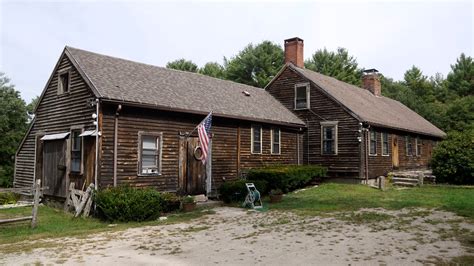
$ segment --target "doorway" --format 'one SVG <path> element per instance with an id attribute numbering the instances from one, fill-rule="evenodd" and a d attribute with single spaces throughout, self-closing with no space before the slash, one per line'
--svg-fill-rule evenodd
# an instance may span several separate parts
<path id="1" fill-rule="evenodd" d="M 179 189 L 182 194 L 192 195 L 205 194 L 206 192 L 206 165 L 203 164 L 200 159 L 202 155 L 202 151 L 199 145 L 199 138 L 196 136 L 187 137 L 185 136 L 180 136 L 179 163 L 180 172 L 179 183 Z"/>
<path id="2" fill-rule="evenodd" d="M 399 167 L 399 156 L 398 141 L 398 137 L 394 135 L 392 135 L 392 165 L 395 169 Z"/>
<path id="3" fill-rule="evenodd" d="M 66 140 L 61 139 L 59 140 L 45 140 L 43 146 L 43 160 L 42 165 L 43 171 L 42 175 L 43 179 L 43 185 L 48 188 L 44 190 L 44 194 L 47 195 L 59 197 L 66 197 L 66 174 L 67 170 L 66 161 Z"/>

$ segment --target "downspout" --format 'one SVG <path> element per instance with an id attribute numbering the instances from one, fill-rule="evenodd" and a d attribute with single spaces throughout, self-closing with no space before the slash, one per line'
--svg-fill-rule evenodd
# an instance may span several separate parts
<path id="1" fill-rule="evenodd" d="M 369 162 L 368 164 L 369 158 L 369 148 L 370 150 L 369 143 L 369 128 L 366 128 L 365 131 L 365 137 L 364 135 L 365 143 L 365 162 L 366 174 L 365 172 L 366 178 L 366 183 L 368 186 L 369 172 Z"/>
<path id="2" fill-rule="evenodd" d="M 117 185 L 117 171 L 118 143 L 118 128 L 119 118 L 119 114 L 122 108 L 122 106 L 120 103 L 117 107 L 116 113 L 115 114 L 114 133 L 114 150 L 113 169 L 113 186 L 116 187 Z"/>

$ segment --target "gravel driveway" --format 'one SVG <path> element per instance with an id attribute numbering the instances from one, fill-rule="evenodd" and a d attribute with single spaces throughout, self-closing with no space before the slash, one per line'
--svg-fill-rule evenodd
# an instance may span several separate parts
<path id="1" fill-rule="evenodd" d="M 420 209 L 408 209 L 397 211 L 389 211 L 381 209 L 370 209 L 347 213 L 333 213 L 321 216 L 299 216 L 289 212 L 276 211 L 256 212 L 227 207 L 214 208 L 213 213 L 186 223 L 131 228 L 124 231 L 102 233 L 83 238 L 66 238 L 43 240 L 34 243 L 37 247 L 30 251 L 6 254 L 2 254 L 2 250 L 12 250 L 12 245 L 20 247 L 26 243 L 20 243 L 0 246 L 0 264 L 16 265 L 28 263 L 57 264 L 146 265 L 152 264 L 167 265 L 255 264 L 298 265 L 320 264 L 327 265 L 368 264 L 387 264 L 392 265 L 438 263 L 454 257 L 472 255 L 474 251 L 462 245 L 459 237 L 474 234 L 474 226 L 463 219 L 449 212 Z"/>

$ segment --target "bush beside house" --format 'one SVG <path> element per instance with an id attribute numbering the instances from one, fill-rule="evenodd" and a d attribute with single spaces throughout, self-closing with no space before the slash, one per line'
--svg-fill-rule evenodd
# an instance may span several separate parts
<path id="1" fill-rule="evenodd" d="M 131 187 L 124 186 L 120 187 L 110 188 L 98 191 L 95 196 L 95 200 L 97 205 L 97 216 L 103 220 L 124 222 L 135 221 L 139 222 L 142 221 L 157 219 L 160 215 L 166 205 L 162 194 L 151 188 L 140 189 Z"/>
<path id="2" fill-rule="evenodd" d="M 463 184 L 474 185 L 474 129 L 470 129 L 462 133 L 454 132 L 449 133 L 447 139 L 442 142 L 434 149 L 431 164 L 432 169 L 438 183 Z"/>
<path id="3" fill-rule="evenodd" d="M 245 183 L 253 183 L 262 195 L 266 195 L 271 190 L 280 190 L 284 192 L 288 192 L 305 186 L 314 178 L 321 177 L 325 177 L 327 172 L 326 168 L 319 166 L 303 166 L 291 165 L 289 166 L 275 166 L 251 169 L 248 174 L 247 180 L 239 180 L 227 182 L 222 185 L 219 190 L 222 200 L 227 203 L 243 201 L 248 192 Z"/>

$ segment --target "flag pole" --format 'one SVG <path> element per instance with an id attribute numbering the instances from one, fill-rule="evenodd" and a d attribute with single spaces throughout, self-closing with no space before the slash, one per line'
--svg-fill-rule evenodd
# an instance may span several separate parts
<path id="1" fill-rule="evenodd" d="M 202 122 L 203 121 L 210 115 L 214 112 L 211 110 L 211 111 L 198 125 L 194 127 L 194 128 L 190 133 L 186 135 L 186 138 L 189 138 L 192 134 Z"/>

